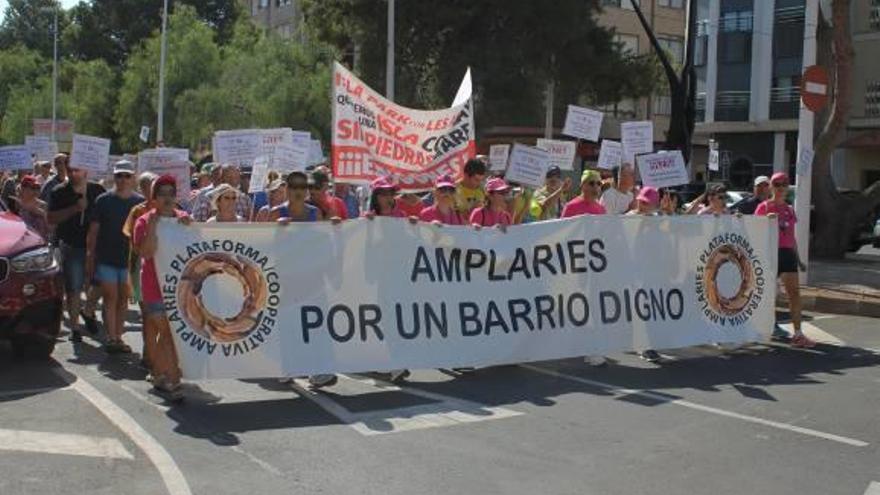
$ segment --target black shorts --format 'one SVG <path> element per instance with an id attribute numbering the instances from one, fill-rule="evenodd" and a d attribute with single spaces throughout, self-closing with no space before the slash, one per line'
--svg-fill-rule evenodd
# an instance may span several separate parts
<path id="1" fill-rule="evenodd" d="M 778 274 L 789 273 L 799 273 L 798 258 L 796 250 L 792 248 L 778 248 Z"/>

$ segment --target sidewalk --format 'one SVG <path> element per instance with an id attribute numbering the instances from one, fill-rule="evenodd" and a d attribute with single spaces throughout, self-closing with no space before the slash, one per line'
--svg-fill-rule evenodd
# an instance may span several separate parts
<path id="1" fill-rule="evenodd" d="M 825 260 L 810 260 L 808 283 L 801 288 L 804 309 L 813 311 L 863 316 L 880 318 L 880 250 L 865 248 L 857 254 L 848 254 L 846 259 L 837 261 Z M 787 301 L 784 293 L 780 293 L 776 305 L 786 305 Z"/>

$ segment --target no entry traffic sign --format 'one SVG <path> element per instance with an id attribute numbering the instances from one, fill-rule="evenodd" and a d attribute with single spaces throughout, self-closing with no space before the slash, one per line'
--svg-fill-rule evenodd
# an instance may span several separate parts
<path id="1" fill-rule="evenodd" d="M 824 67 L 814 65 L 807 68 L 803 75 L 801 85 L 801 97 L 804 104 L 807 108 L 813 112 L 818 112 L 828 103 L 830 90 L 828 73 Z"/>

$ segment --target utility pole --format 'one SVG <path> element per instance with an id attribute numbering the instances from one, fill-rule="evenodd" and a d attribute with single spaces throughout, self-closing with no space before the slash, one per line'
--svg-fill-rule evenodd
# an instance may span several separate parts
<path id="1" fill-rule="evenodd" d="M 53 143 L 56 139 L 57 105 L 57 97 L 58 61 L 58 6 L 56 2 L 54 9 L 53 36 L 53 78 L 52 101 L 52 117 L 51 136 Z"/>
<path id="2" fill-rule="evenodd" d="M 386 97 L 393 102 L 395 98 L 395 0 L 388 0 L 387 39 L 386 70 Z"/>
<path id="3" fill-rule="evenodd" d="M 167 44 L 167 28 L 168 0 L 164 0 L 162 19 L 162 29 L 160 59 L 158 109 L 158 116 L 157 131 L 156 135 L 157 143 L 161 143 L 164 139 L 164 95 L 165 83 L 164 85 Z"/>
<path id="4" fill-rule="evenodd" d="M 804 174 L 796 173 L 796 184 L 795 207 L 797 219 L 795 231 L 799 256 L 804 265 L 808 267 L 809 255 L 809 230 L 811 210 L 811 191 L 812 173 L 808 172 Z M 803 73 L 807 68 L 816 64 L 817 54 L 817 36 L 819 0 L 806 0 L 804 26 L 803 56 Z M 814 145 L 814 113 L 801 101 L 800 107 L 798 133 L 798 160 L 803 150 L 812 150 Z M 807 271 L 800 272 L 800 284 L 807 283 Z"/>

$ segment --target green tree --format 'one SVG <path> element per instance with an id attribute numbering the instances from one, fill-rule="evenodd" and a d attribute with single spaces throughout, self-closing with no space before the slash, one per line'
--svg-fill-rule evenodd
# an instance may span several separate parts
<path id="1" fill-rule="evenodd" d="M 71 9 L 70 14 L 72 21 L 71 25 L 65 32 L 65 43 L 74 57 L 85 60 L 101 58 L 113 67 L 122 66 L 129 55 L 145 40 L 151 37 L 156 30 L 160 29 L 163 0 L 92 0 L 90 3 L 82 2 Z M 222 44 L 231 38 L 236 21 L 241 14 L 241 7 L 238 0 L 176 0 L 171 5 L 172 11 L 185 6 L 196 10 L 194 15 L 216 31 L 218 41 Z"/>
<path id="2" fill-rule="evenodd" d="M 179 6 L 170 18 L 168 34 L 168 56 L 166 62 L 165 97 L 165 122 L 168 130 L 165 134 L 165 142 L 176 143 L 182 140 L 179 130 L 168 124 L 175 122 L 177 114 L 174 102 L 178 96 L 207 82 L 214 81 L 221 73 L 221 50 L 214 40 L 214 32 L 208 24 L 198 18 L 194 9 L 187 6 Z M 138 135 L 142 125 L 154 127 L 157 120 L 159 59 L 160 55 L 160 35 L 156 32 L 132 53 L 128 60 L 119 93 L 119 101 L 114 118 L 119 145 L 125 150 L 135 150 L 139 145 Z"/>
<path id="3" fill-rule="evenodd" d="M 599 105 L 651 93 L 656 82 L 653 61 L 645 57 L 628 57 L 614 40 L 612 31 L 598 25 L 596 18 L 601 8 L 599 0 L 555 0 L 550 8 L 546 3 L 529 0 L 487 0 L 479 2 L 455 0 L 446 2 L 398 2 L 396 29 L 397 101 L 405 105 L 423 107 L 445 106 L 450 104 L 467 66 L 472 68 L 476 105 L 478 129 L 498 125 L 535 125 L 543 120 L 543 93 L 549 81 L 554 81 L 557 96 L 556 115 L 560 117 L 567 102 L 584 101 Z M 368 83 L 381 90 L 384 86 L 386 2 L 374 0 L 302 0 L 309 36 L 330 42 Z"/>
<path id="4" fill-rule="evenodd" d="M 69 85 L 65 90 L 63 101 L 66 116 L 75 122 L 76 132 L 85 134 L 110 138 L 114 136 L 113 127 L 113 110 L 116 104 L 117 94 L 116 74 L 103 59 L 84 62 L 80 61 L 70 62 L 64 66 L 64 71 L 71 74 L 64 79 L 70 81 Z"/>
<path id="5" fill-rule="evenodd" d="M 45 57 L 52 58 L 53 54 L 53 40 L 54 10 L 58 10 L 59 33 L 63 32 L 68 23 L 66 12 L 62 9 L 58 0 L 9 0 L 5 12 L 5 16 L 0 27 L 0 49 L 7 49 L 17 45 L 22 45 L 39 53 Z"/>
<path id="6" fill-rule="evenodd" d="M 24 136 L 32 134 L 33 129 L 32 118 L 43 118 L 52 114 L 52 87 L 51 76 L 42 76 L 26 83 L 21 83 L 11 88 L 8 94 L 8 104 L 3 114 L 0 126 L 0 140 L 5 144 L 20 144 L 24 142 Z"/>
<path id="7" fill-rule="evenodd" d="M 35 51 L 17 45 L 9 49 L 0 49 L 0 117 L 5 113 L 9 94 L 14 87 L 23 84 L 30 84 L 38 78 L 51 72 L 51 62 Z"/>

